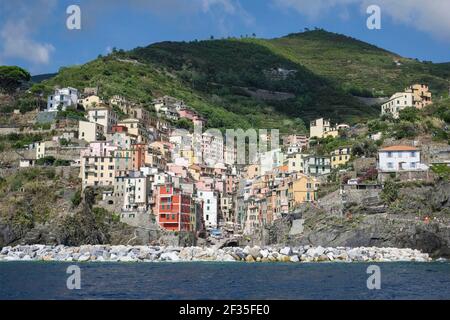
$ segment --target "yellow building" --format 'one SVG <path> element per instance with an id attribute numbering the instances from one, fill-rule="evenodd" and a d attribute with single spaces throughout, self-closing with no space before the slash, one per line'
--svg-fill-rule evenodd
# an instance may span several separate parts
<path id="1" fill-rule="evenodd" d="M 121 121 L 116 124 L 119 126 L 123 126 L 127 128 L 127 133 L 137 137 L 137 142 L 140 143 L 147 143 L 148 141 L 145 129 L 140 120 L 132 118 L 128 118 Z"/>
<path id="2" fill-rule="evenodd" d="M 98 106 L 103 103 L 101 99 L 96 95 L 92 95 L 78 100 L 78 103 L 82 105 L 83 105 L 84 109 L 86 110 L 90 108 L 94 108 Z"/>
<path id="3" fill-rule="evenodd" d="M 331 165 L 333 169 L 346 164 L 348 163 L 351 157 L 351 148 L 349 147 L 341 147 L 341 148 L 334 150 L 331 154 Z"/>
<path id="4" fill-rule="evenodd" d="M 299 172 L 303 173 L 304 172 L 303 159 L 307 155 L 299 153 L 295 153 L 297 154 L 289 155 L 284 162 L 284 166 L 288 166 L 288 172 L 290 173 Z"/>
<path id="5" fill-rule="evenodd" d="M 302 203 L 307 202 L 317 201 L 318 197 L 317 193 L 319 186 L 318 180 L 314 177 L 302 174 L 297 174 L 295 179 L 292 182 L 292 193 L 294 204 L 298 204 Z"/>
<path id="6" fill-rule="evenodd" d="M 413 96 L 413 102 L 415 107 L 419 109 L 421 109 L 432 103 L 432 95 L 427 84 L 414 84 L 405 90 L 405 92 L 409 92 L 408 91 L 412 92 Z"/>
<path id="7" fill-rule="evenodd" d="M 90 143 L 91 142 L 98 141 L 103 135 L 105 131 L 103 126 L 99 124 L 92 122 L 83 121 L 79 121 L 79 138 L 80 140 L 84 140 Z"/>
<path id="8" fill-rule="evenodd" d="M 248 166 L 246 171 L 245 173 L 245 177 L 248 179 L 253 179 L 256 177 L 261 175 L 261 169 L 260 165 L 256 164 L 252 164 Z"/>
<path id="9" fill-rule="evenodd" d="M 196 158 L 193 150 L 181 150 L 180 153 L 180 157 L 183 158 L 187 159 L 189 165 L 194 165 L 192 164 L 196 163 Z"/>

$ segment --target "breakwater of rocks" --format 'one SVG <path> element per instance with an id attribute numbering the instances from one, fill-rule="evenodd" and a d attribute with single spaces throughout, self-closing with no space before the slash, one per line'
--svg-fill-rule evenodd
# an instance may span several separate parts
<path id="1" fill-rule="evenodd" d="M 40 245 L 26 245 L 11 247 L 3 247 L 0 252 L 0 261 L 45 261 L 78 262 L 154 262 L 164 261 L 173 262 L 198 261 L 221 261 L 231 262 L 235 261 L 252 262 L 290 262 L 294 263 L 303 262 L 379 262 L 414 261 L 423 262 L 432 261 L 428 254 L 417 250 L 401 248 L 387 248 L 365 247 L 350 248 L 344 247 L 330 248 L 305 246 L 295 247 L 252 247 L 248 246 L 244 248 L 236 247 L 227 247 L 220 249 L 209 247 L 187 247 L 133 246 L 86 245 L 78 247 L 68 247 L 61 245 L 56 246 Z"/>

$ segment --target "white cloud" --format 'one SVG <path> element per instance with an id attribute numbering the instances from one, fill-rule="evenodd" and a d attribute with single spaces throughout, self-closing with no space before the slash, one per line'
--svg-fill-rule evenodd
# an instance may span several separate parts
<path id="1" fill-rule="evenodd" d="M 56 0 L 37 0 L 31 3 L 25 0 L 18 0 L 13 2 L 4 2 L 0 3 L 0 19 L 5 22 L 0 24 L 0 58 L 4 63 L 10 59 L 20 59 L 30 62 L 35 66 L 49 63 L 52 53 L 56 50 L 52 44 L 38 41 L 33 38 L 34 33 L 37 32 L 41 24 L 46 22 L 56 4 Z"/>
<path id="2" fill-rule="evenodd" d="M 449 17 L 450 7 L 450 1 L 446 0 L 435 0 L 431 1 L 415 0 L 316 0 L 312 1 L 308 0 L 272 0 L 278 7 L 287 10 L 294 10 L 312 19 L 317 19 L 331 11 L 341 12 L 340 9 L 344 9 L 351 5 L 355 5 L 359 6 L 361 10 L 361 14 L 365 14 L 366 8 L 370 5 L 375 4 L 379 5 L 381 9 L 382 17 L 387 16 L 395 22 L 410 26 L 420 31 L 429 33 L 436 37 L 450 41 L 450 21 Z"/>
<path id="3" fill-rule="evenodd" d="M 33 40 L 30 36 L 30 30 L 27 24 L 22 19 L 17 21 L 8 21 L 3 27 L 0 33 L 0 36 L 2 40 L 2 45 L 3 49 L 0 55 L 4 58 L 19 58 L 35 64 L 48 64 L 50 60 L 50 55 L 55 49 L 53 45 L 46 43 L 40 43 Z"/>

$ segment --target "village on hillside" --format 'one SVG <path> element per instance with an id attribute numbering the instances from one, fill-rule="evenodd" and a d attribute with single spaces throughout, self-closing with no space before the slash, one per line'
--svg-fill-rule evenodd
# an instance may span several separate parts
<path id="1" fill-rule="evenodd" d="M 207 115 L 201 115 L 183 101 L 167 95 L 153 100 L 151 109 L 117 95 L 106 100 L 101 93 L 101 88 L 57 88 L 48 98 L 45 110 L 36 110 L 34 119 L 21 126 L 2 126 L 0 134 L 51 133 L 48 139 L 31 143 L 17 150 L 20 159 L 11 166 L 10 170 L 27 170 L 31 167 L 60 166 L 76 171 L 80 182 L 78 197 L 88 188 L 93 188 L 101 195 L 95 204 L 119 216 L 120 221 L 135 227 L 145 228 L 153 225 L 170 232 L 190 232 L 201 238 L 224 239 L 238 235 L 250 237 L 285 216 L 294 213 L 304 204 L 321 208 L 331 193 L 335 196 L 330 211 L 339 216 L 343 216 L 342 204 L 350 198 L 363 197 L 372 192 L 380 192 L 388 181 L 432 181 L 437 178 L 432 166 L 450 166 L 450 147 L 414 140 L 402 141 L 383 136 L 383 132 L 364 132 L 364 126 L 330 122 L 326 114 L 310 123 L 309 134 L 300 133 L 281 136 L 275 144 L 269 135 L 262 135 L 258 138 L 278 147 L 257 155 L 255 161 L 238 165 L 236 146 L 232 147 L 219 137 L 210 134 L 193 132 L 193 126 L 207 126 Z M 399 118 L 403 110 L 413 108 L 421 110 L 432 104 L 432 96 L 426 84 L 414 84 L 389 98 L 381 106 L 380 117 Z M 84 116 L 80 119 L 60 118 L 58 114 L 70 112 L 72 109 Z M 361 129 L 366 138 L 365 146 L 355 143 L 355 136 L 361 136 Z M 181 122 L 186 130 L 182 134 L 176 126 Z"/>

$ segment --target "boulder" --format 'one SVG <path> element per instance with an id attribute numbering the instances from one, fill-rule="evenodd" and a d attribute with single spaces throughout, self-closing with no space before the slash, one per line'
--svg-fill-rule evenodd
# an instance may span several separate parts
<path id="1" fill-rule="evenodd" d="M 255 260 L 252 255 L 249 254 L 245 259 L 246 262 L 255 262 Z"/>
<path id="2" fill-rule="evenodd" d="M 292 253 L 292 251 L 290 247 L 285 247 L 280 250 L 280 254 L 287 256 L 290 256 Z"/>
<path id="3" fill-rule="evenodd" d="M 177 253 L 173 251 L 169 252 L 166 252 L 162 253 L 160 257 L 162 261 L 180 261 L 180 259 Z"/>
<path id="4" fill-rule="evenodd" d="M 252 255 L 254 259 L 257 259 L 258 257 L 262 257 L 262 256 L 260 252 L 260 247 L 256 246 L 254 247 L 249 250 L 248 254 Z"/>
<path id="5" fill-rule="evenodd" d="M 85 262 L 89 261 L 91 257 L 90 254 L 85 254 L 83 255 L 78 258 L 78 262 Z"/>
<path id="6" fill-rule="evenodd" d="M 231 254 L 225 254 L 223 257 L 223 261 L 227 262 L 231 262 L 236 260 L 235 259 Z"/>

